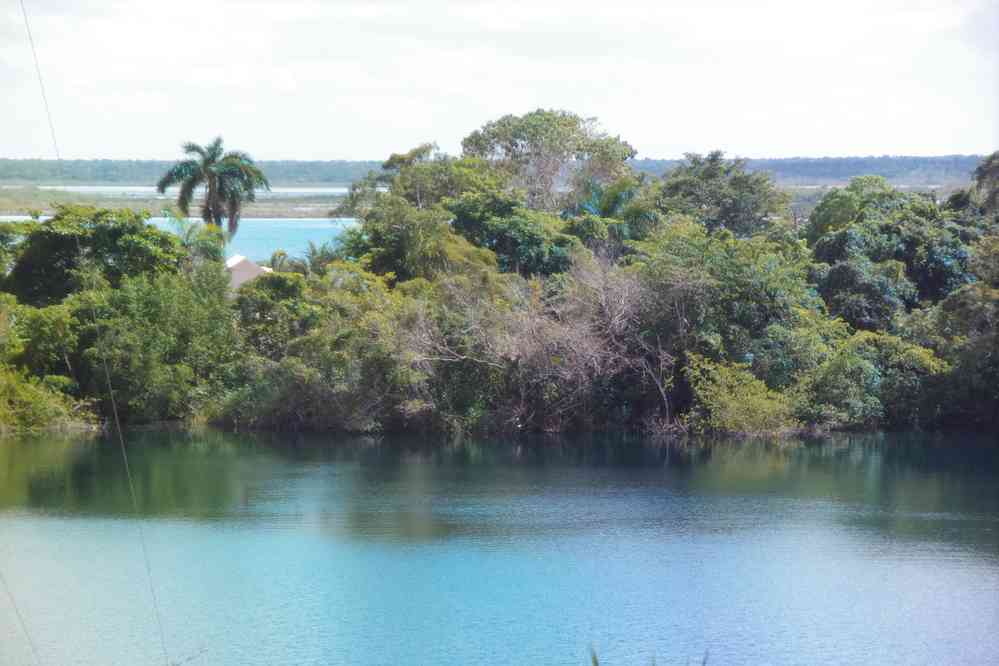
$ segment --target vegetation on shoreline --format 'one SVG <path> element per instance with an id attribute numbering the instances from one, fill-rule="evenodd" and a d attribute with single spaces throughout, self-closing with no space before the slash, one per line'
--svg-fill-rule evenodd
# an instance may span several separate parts
<path id="1" fill-rule="evenodd" d="M 370 431 L 408 430 L 542 432 L 612 428 L 753 433 L 811 430 L 969 426 L 994 427 L 999 421 L 999 219 L 995 204 L 995 157 L 981 163 L 975 186 L 939 201 L 932 196 L 893 188 L 881 177 L 863 177 L 825 194 L 808 219 L 796 218 L 772 179 L 718 153 L 691 155 L 661 179 L 631 169 L 632 146 L 572 113 L 540 110 L 488 123 L 464 140 L 462 156 L 441 155 L 431 143 L 395 156 L 354 184 L 335 214 L 359 218 L 336 247 L 316 247 L 301 259 L 274 253 L 274 270 L 230 293 L 216 233 L 161 233 L 130 212 L 64 206 L 52 221 L 3 225 L 4 367 L 14 382 L 43 388 L 70 405 L 91 405 L 98 415 L 108 414 L 104 363 L 127 423 L 194 418 L 241 428 Z"/>
<path id="2" fill-rule="evenodd" d="M 88 160 L 14 159 L 0 158 L 0 182 L 7 184 L 68 184 L 91 185 L 98 184 L 153 185 L 173 163 L 165 160 L 116 160 L 102 159 Z M 348 184 L 364 177 L 370 170 L 378 168 L 380 162 L 339 160 L 329 161 L 262 160 L 257 163 L 274 184 L 282 186 L 312 186 L 336 184 Z"/>
<path id="3" fill-rule="evenodd" d="M 102 194 L 40 188 L 35 186 L 13 186 L 0 189 L 0 216 L 29 216 L 36 213 L 48 216 L 56 214 L 59 205 L 79 205 L 106 208 L 124 208 L 138 213 L 145 211 L 158 216 L 173 205 L 173 196 L 109 194 Z M 259 196 L 255 201 L 244 203 L 242 216 L 254 218 L 292 218 L 325 217 L 330 209 L 337 205 L 342 195 L 335 193 L 298 193 L 291 195 L 284 195 L 264 198 Z"/>
<path id="4" fill-rule="evenodd" d="M 977 155 L 946 155 L 942 156 L 901 156 L 756 158 L 747 160 L 746 167 L 750 172 L 767 172 L 780 186 L 791 187 L 804 185 L 817 186 L 843 185 L 856 175 L 881 175 L 897 186 L 917 187 L 940 186 L 967 186 L 971 172 L 983 158 Z M 110 184 L 133 185 L 154 183 L 170 166 L 171 162 L 160 160 L 116 160 L 104 159 L 82 160 L 18 159 L 0 158 L 0 184 Z M 369 172 L 380 168 L 380 162 L 343 160 L 325 161 L 262 160 L 257 163 L 274 184 L 278 186 L 348 184 L 361 179 Z M 635 171 L 659 177 L 681 164 L 683 160 L 639 158 L 627 162 Z"/>

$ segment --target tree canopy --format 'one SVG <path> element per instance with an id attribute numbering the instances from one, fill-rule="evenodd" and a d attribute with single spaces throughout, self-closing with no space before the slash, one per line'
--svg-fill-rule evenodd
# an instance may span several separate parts
<path id="1" fill-rule="evenodd" d="M 358 219 L 334 245 L 314 246 L 297 258 L 275 248 L 270 272 L 231 291 L 224 267 L 215 204 L 207 204 L 210 225 L 177 224 L 177 235 L 159 231 L 134 212 L 65 207 L 52 220 L 5 223 L 0 229 L 0 251 L 5 269 L 0 309 L 0 428 L 60 422 L 77 412 L 96 418 L 109 413 L 102 368 L 105 361 L 127 422 L 193 418 L 239 428 L 316 429 L 375 432 L 397 430 L 541 432 L 618 428 L 670 434 L 713 431 L 761 435 L 806 430 L 999 426 L 999 220 L 990 203 L 993 158 L 982 163 L 976 185 L 943 198 L 894 187 L 881 177 L 861 177 L 823 194 L 804 225 L 789 218 L 786 197 L 769 178 L 718 152 L 689 156 L 661 178 L 630 170 L 631 146 L 573 113 L 542 110 L 489 122 L 466 139 L 461 156 L 445 155 L 430 142 L 392 155 L 354 185 L 340 210 Z M 188 167 L 227 175 L 221 142 L 200 149 Z M 238 186 L 218 186 L 219 197 Z"/>

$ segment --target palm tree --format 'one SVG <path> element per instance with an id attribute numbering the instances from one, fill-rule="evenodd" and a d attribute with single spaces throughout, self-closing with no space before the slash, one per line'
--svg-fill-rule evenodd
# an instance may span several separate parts
<path id="1" fill-rule="evenodd" d="M 181 212 L 187 217 L 196 188 L 205 186 L 205 196 L 201 208 L 201 215 L 204 222 L 221 228 L 223 218 L 227 220 L 229 235 L 236 233 L 244 202 L 255 202 L 255 192 L 258 187 L 269 191 L 270 185 L 264 174 L 248 154 L 240 151 L 224 152 L 222 138 L 218 137 L 205 147 L 192 142 L 184 143 L 181 149 L 190 157 L 174 164 L 157 183 L 157 190 L 163 194 L 169 186 L 180 185 L 177 204 Z"/>
<path id="2" fill-rule="evenodd" d="M 984 159 L 977 167 L 974 172 L 976 187 L 984 196 L 983 204 L 986 210 L 999 211 L 999 150 Z"/>

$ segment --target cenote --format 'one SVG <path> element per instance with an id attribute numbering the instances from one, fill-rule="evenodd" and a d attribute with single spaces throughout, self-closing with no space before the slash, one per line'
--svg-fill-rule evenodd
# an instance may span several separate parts
<path id="1" fill-rule="evenodd" d="M 706 654 L 711 664 L 989 663 L 999 651 L 999 459 L 994 440 L 954 435 L 863 435 L 804 442 L 716 442 L 709 446 L 665 447 L 646 441 L 594 436 L 576 439 L 441 443 L 433 440 L 239 435 L 208 432 L 137 432 L 127 438 L 141 516 L 133 514 L 120 452 L 113 440 L 47 437 L 0 441 L 0 566 L 44 664 L 164 664 L 138 535 L 144 535 L 170 663 L 230 665 L 269 664 L 586 664 L 592 647 L 604 664 L 698 664 Z M 0 594 L 0 664 L 32 664 L 32 655 L 9 598 Z"/>

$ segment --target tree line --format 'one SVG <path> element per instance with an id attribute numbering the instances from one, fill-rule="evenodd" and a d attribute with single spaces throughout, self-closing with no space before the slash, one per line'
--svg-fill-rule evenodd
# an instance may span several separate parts
<path id="1" fill-rule="evenodd" d="M 976 155 L 947 155 L 935 156 L 808 157 L 760 159 L 747 159 L 744 164 L 747 171 L 769 173 L 779 185 L 788 186 L 845 184 L 854 177 L 866 175 L 877 175 L 887 179 L 897 186 L 945 188 L 968 184 L 970 175 L 983 157 Z M 636 170 L 660 176 L 681 164 L 682 160 L 635 159 L 630 163 Z"/>
<path id="2" fill-rule="evenodd" d="M 778 184 L 786 186 L 843 184 L 859 175 L 881 175 L 896 185 L 916 187 L 966 185 L 970 174 L 982 157 L 973 155 L 950 155 L 946 156 L 914 157 L 900 156 L 748 159 L 745 165 L 748 171 L 769 173 Z M 170 165 L 168 161 L 145 160 L 78 160 L 0 159 L 0 182 L 23 184 L 113 184 L 132 185 L 154 183 Z M 260 166 L 277 186 L 352 183 L 380 165 L 377 161 L 286 161 L 261 161 Z M 642 159 L 629 160 L 629 165 L 635 170 L 659 177 L 682 164 L 680 159 Z"/>
<path id="3" fill-rule="evenodd" d="M 153 185 L 173 163 L 159 160 L 111 160 L 107 159 L 85 160 L 11 159 L 0 157 L 0 182 L 15 184 L 94 184 Z M 357 180 L 380 163 L 376 161 L 351 161 L 347 160 L 315 161 L 280 160 L 276 161 L 260 161 L 260 166 L 274 183 L 279 186 L 337 184 L 348 184 Z"/>
<path id="4" fill-rule="evenodd" d="M 540 110 L 490 121 L 464 139 L 460 155 L 446 155 L 430 143 L 393 155 L 354 183 L 334 214 L 358 220 L 336 243 L 313 247 L 302 258 L 275 251 L 272 270 L 231 293 L 222 261 L 224 218 L 205 200 L 206 224 L 178 223 L 178 234 L 162 233 L 131 212 L 67 206 L 45 222 L 9 223 L 0 229 L 3 278 L 0 421 L 12 429 L 108 415 L 107 371 L 125 421 L 201 420 L 236 428 L 377 431 L 520 432 L 627 429 L 659 433 L 775 433 L 839 429 L 996 428 L 999 412 L 999 151 L 976 164 L 971 185 L 944 198 L 895 188 L 882 176 L 863 176 L 825 194 L 807 219 L 796 218 L 773 178 L 721 153 L 691 154 L 661 178 L 633 169 L 634 147 L 590 120 L 565 111 Z M 195 159 L 200 168 L 233 175 L 232 167 Z"/>

